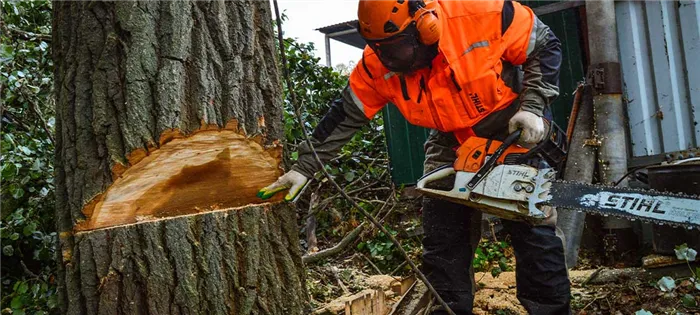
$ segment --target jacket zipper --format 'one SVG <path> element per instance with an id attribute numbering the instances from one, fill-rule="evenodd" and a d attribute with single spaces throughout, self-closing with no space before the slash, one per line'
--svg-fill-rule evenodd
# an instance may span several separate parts
<path id="1" fill-rule="evenodd" d="M 454 71 L 451 68 L 450 77 L 457 90 L 458 95 L 467 113 L 471 119 L 473 119 L 479 116 L 478 112 L 473 107 L 470 99 L 465 99 L 461 88 L 456 80 Z"/>
<path id="2" fill-rule="evenodd" d="M 428 98 L 427 103 L 428 107 L 430 108 L 431 114 L 433 121 L 438 130 L 443 131 L 444 131 L 444 129 L 441 123 L 436 109 L 432 100 L 431 94 L 429 90 L 425 89 Z M 425 77 L 421 76 L 421 85 L 424 89 L 425 83 L 424 78 Z"/>

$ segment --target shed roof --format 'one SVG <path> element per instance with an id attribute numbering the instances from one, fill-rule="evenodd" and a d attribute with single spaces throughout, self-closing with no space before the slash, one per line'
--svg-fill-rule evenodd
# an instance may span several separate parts
<path id="1" fill-rule="evenodd" d="M 356 20 L 352 20 L 323 27 L 316 29 L 330 38 L 360 49 L 364 48 L 366 44 L 365 42 L 356 30 L 358 21 Z"/>

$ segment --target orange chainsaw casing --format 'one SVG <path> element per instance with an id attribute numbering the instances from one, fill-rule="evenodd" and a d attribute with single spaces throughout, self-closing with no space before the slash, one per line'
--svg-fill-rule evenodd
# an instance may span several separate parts
<path id="1" fill-rule="evenodd" d="M 485 162 L 487 157 L 494 153 L 502 143 L 501 141 L 491 140 L 489 145 L 489 139 L 477 137 L 470 137 L 457 149 L 457 158 L 453 166 L 455 171 L 460 171 L 473 173 L 478 171 Z M 497 164 L 503 164 L 505 159 L 511 154 L 524 154 L 530 151 L 529 149 L 516 145 L 510 145 L 497 160 Z"/>

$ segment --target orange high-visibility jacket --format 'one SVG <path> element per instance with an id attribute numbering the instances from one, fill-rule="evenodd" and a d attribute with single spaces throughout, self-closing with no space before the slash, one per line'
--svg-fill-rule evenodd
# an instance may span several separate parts
<path id="1" fill-rule="evenodd" d="M 453 133 L 461 143 L 473 135 L 488 136 L 507 128 L 508 120 L 519 109 L 542 116 L 544 109 L 559 95 L 558 80 L 561 58 L 560 42 L 547 26 L 536 18 L 531 10 L 513 0 L 439 1 L 438 13 L 443 32 L 440 39 L 438 56 L 433 60 L 431 67 L 403 76 L 388 71 L 380 62 L 371 49 L 365 49 L 362 58 L 354 68 L 347 86 L 315 128 L 311 141 L 323 163 L 332 159 L 357 131 L 365 125 L 388 103 L 394 103 L 409 122 L 416 125 Z M 291 168 L 311 178 L 320 168 L 305 142 L 298 146 L 298 161 Z M 520 70 L 514 69 L 512 65 L 522 65 L 523 75 L 520 79 Z M 518 108 L 510 105 L 517 103 Z"/>
<path id="2" fill-rule="evenodd" d="M 439 1 L 438 6 L 438 16 L 443 28 L 439 43 L 439 54 L 433 61 L 431 68 L 422 69 L 409 75 L 401 75 L 391 72 L 383 66 L 374 52 L 368 47 L 364 48 L 363 57 L 351 74 L 349 84 L 352 93 L 362 108 L 367 118 L 371 118 L 389 102 L 393 103 L 411 124 L 454 133 L 461 142 L 473 134 L 470 128 L 492 112 L 504 108 L 518 98 L 518 94 L 511 90 L 501 77 L 503 59 L 517 66 L 526 62 L 528 46 L 534 42 L 533 27 L 536 17 L 531 9 L 512 1 L 513 19 L 503 34 L 502 10 L 504 6 L 504 0 L 483 1 Z"/>

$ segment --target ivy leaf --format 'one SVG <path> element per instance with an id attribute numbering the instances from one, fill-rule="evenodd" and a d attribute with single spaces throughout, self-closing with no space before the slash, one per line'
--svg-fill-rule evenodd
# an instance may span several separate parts
<path id="1" fill-rule="evenodd" d="M 344 177 L 346 181 L 351 182 L 353 181 L 355 177 L 355 173 L 352 171 L 350 171 L 345 173 Z"/>
<path id="2" fill-rule="evenodd" d="M 21 146 L 21 145 L 17 148 L 24 153 L 26 155 L 30 155 L 34 153 L 32 150 L 25 146 Z"/>
<path id="3" fill-rule="evenodd" d="M 685 294 L 681 299 L 682 303 L 685 307 L 693 308 L 697 306 L 697 302 L 693 296 L 689 294 Z"/>
<path id="4" fill-rule="evenodd" d="M 14 163 L 7 163 L 2 166 L 2 173 L 1 173 L 4 180 L 6 181 L 15 177 L 18 173 L 18 169 Z"/>
<path id="5" fill-rule="evenodd" d="M 34 222 L 32 222 L 24 226 L 23 230 L 23 234 L 26 236 L 29 236 L 36 231 L 37 224 Z"/>
<path id="6" fill-rule="evenodd" d="M 18 288 L 17 292 L 20 294 L 25 294 L 28 290 L 28 286 L 26 282 L 22 282 Z"/>
<path id="7" fill-rule="evenodd" d="M 8 188 L 10 192 L 14 199 L 18 199 L 22 198 L 24 194 L 24 190 L 16 183 L 11 183 Z"/>
<path id="8" fill-rule="evenodd" d="M 670 292 L 674 290 L 676 288 L 675 281 L 673 278 L 667 276 L 663 276 L 657 283 L 661 291 L 666 292 Z"/>
<path id="9" fill-rule="evenodd" d="M 14 247 L 13 249 L 12 245 L 7 245 L 3 247 L 2 251 L 5 256 L 13 256 L 14 252 Z"/>
<path id="10" fill-rule="evenodd" d="M 18 295 L 13 298 L 11 302 L 11 307 L 13 310 L 14 311 L 13 314 L 17 312 L 15 311 L 21 309 L 24 304 L 23 303 L 22 298 L 23 297 Z"/>
<path id="11" fill-rule="evenodd" d="M 681 260 L 694 261 L 695 261 L 697 255 L 697 251 L 693 249 L 688 247 L 687 244 L 683 244 L 679 246 L 678 246 L 674 249 L 677 259 Z"/>

